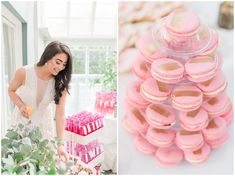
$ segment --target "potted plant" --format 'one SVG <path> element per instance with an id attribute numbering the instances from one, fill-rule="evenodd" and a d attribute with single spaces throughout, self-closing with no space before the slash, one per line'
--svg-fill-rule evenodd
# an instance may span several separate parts
<path id="1" fill-rule="evenodd" d="M 62 162 L 56 155 L 56 148 L 57 140 L 51 140 L 43 139 L 39 127 L 33 128 L 30 126 L 31 122 L 29 120 L 29 123 L 25 125 L 20 124 L 14 128 L 8 129 L 6 136 L 0 141 L 2 145 L 1 152 L 2 159 L 1 160 L 1 173 L 4 174 L 36 175 L 41 174 L 43 175 L 68 174 L 70 169 L 74 167 L 72 161 Z"/>

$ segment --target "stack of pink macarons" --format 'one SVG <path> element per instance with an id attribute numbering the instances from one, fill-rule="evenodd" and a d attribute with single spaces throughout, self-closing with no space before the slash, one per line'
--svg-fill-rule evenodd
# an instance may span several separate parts
<path id="1" fill-rule="evenodd" d="M 151 34 L 139 37 L 137 45 L 142 57 L 138 57 L 133 64 L 133 73 L 139 79 L 129 84 L 127 88 L 125 102 L 124 102 L 126 113 L 123 123 L 124 128 L 134 137 L 134 144 L 139 151 L 145 154 L 154 155 L 158 163 L 162 165 L 177 165 L 184 159 L 192 164 L 196 164 L 201 163 L 207 160 L 212 150 L 222 146 L 228 140 L 228 129 L 233 117 L 233 110 L 231 102 L 226 93 L 227 81 L 221 68 L 222 64 L 222 56 L 218 49 L 218 35 L 214 30 L 207 27 L 202 23 L 196 14 L 188 10 L 177 10 L 164 19 L 158 27 L 159 32 L 162 38 L 154 36 L 155 32 Z"/>

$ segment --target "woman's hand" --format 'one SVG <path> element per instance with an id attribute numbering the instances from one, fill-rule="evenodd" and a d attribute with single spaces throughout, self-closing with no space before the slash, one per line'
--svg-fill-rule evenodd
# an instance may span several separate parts
<path id="1" fill-rule="evenodd" d="M 65 162 L 69 160 L 69 155 L 66 150 L 63 144 L 59 144 L 61 145 L 58 145 L 58 147 L 57 151 L 60 158 L 63 157 L 64 157 L 65 161 Z"/>
<path id="2" fill-rule="evenodd" d="M 28 119 L 29 119 L 30 115 L 31 115 L 29 111 L 27 106 L 26 105 L 22 105 L 19 110 L 20 110 L 20 111 L 22 115 L 23 116 Z"/>

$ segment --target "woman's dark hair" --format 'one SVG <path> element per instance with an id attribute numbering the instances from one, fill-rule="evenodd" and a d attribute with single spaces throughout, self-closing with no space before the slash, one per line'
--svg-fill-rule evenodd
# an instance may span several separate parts
<path id="1" fill-rule="evenodd" d="M 59 104 L 60 97 L 62 96 L 62 90 L 63 92 L 65 88 L 68 93 L 69 93 L 68 88 L 69 90 L 69 83 L 71 79 L 72 69 L 72 55 L 70 50 L 68 46 L 62 43 L 57 41 L 53 41 L 47 45 L 41 57 L 39 63 L 38 61 L 37 66 L 43 66 L 46 62 L 50 60 L 57 54 L 63 53 L 67 55 L 68 58 L 67 63 L 64 70 L 60 71 L 55 77 L 55 93 L 54 100 L 55 104 Z"/>

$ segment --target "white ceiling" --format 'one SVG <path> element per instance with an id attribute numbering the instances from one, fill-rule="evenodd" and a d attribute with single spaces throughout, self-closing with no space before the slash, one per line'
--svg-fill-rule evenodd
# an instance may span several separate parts
<path id="1" fill-rule="evenodd" d="M 64 1 L 44 1 L 39 3 L 39 7 L 41 15 L 39 15 L 41 18 L 41 27 L 48 28 L 49 32 L 52 37 L 77 37 L 82 36 L 93 37 L 97 37 L 101 36 L 106 37 L 116 37 L 117 29 L 117 4 L 114 2 L 96 2 L 92 1 L 88 2 Z"/>

